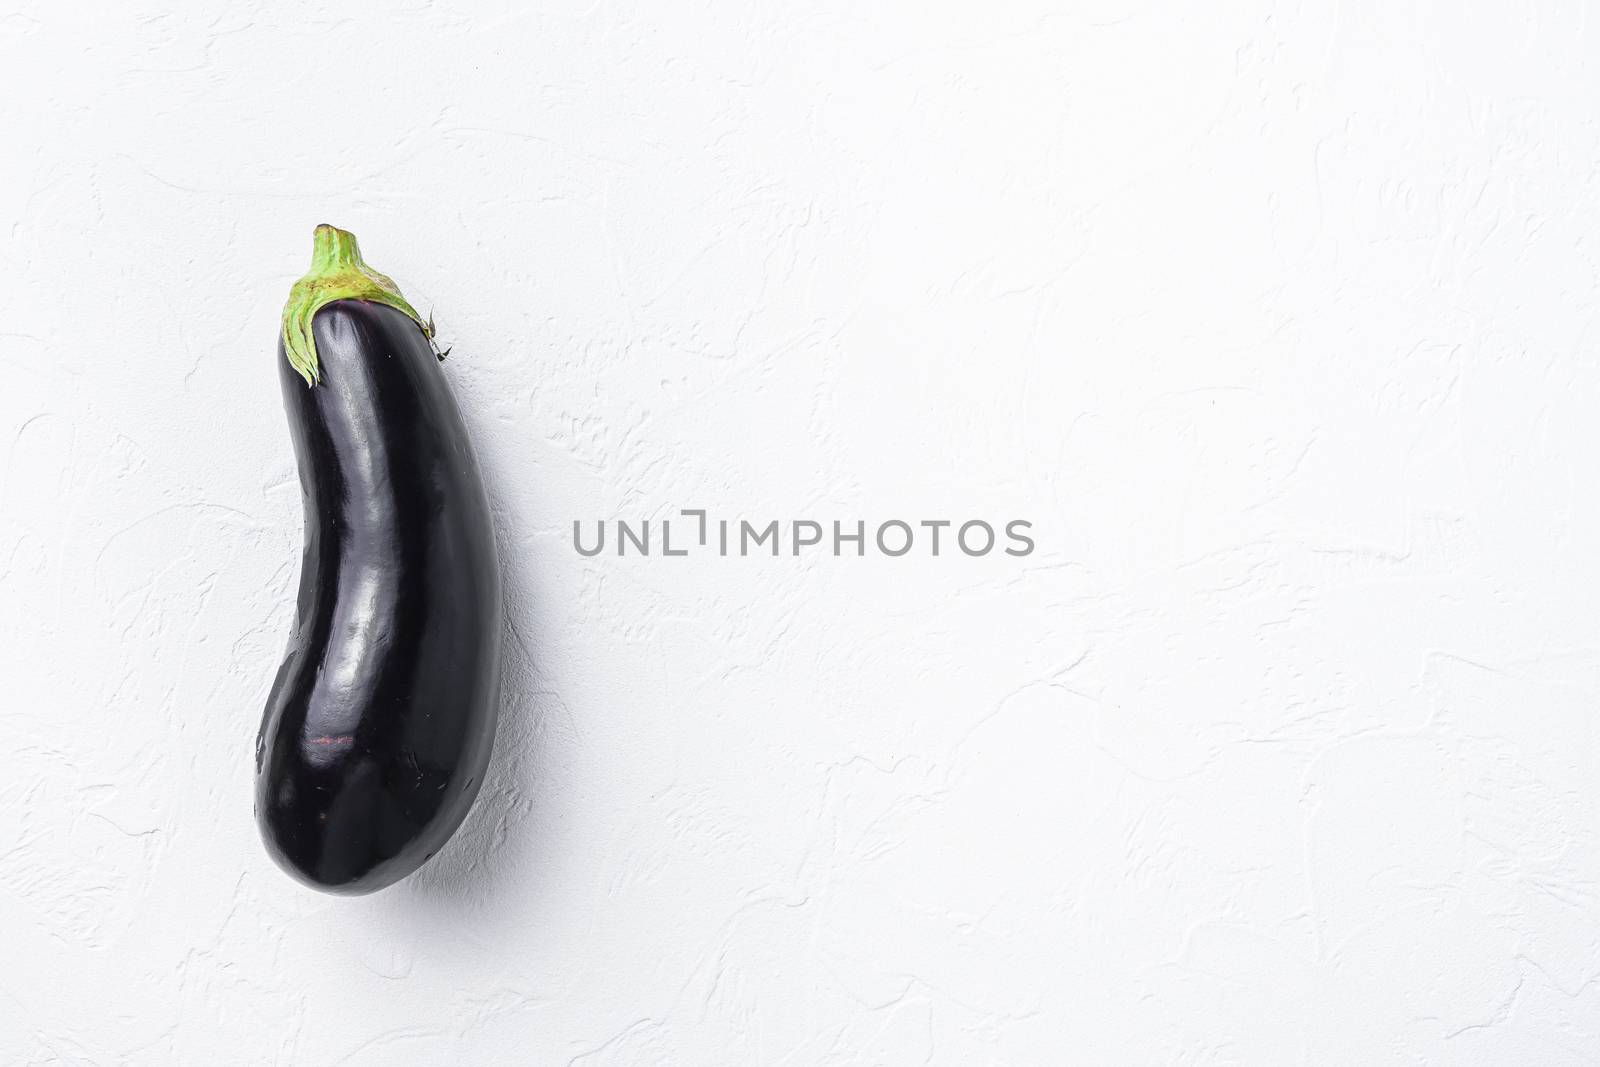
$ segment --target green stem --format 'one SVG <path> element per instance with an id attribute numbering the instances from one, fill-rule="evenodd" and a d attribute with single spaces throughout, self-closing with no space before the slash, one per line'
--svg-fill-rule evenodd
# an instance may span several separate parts
<path id="1" fill-rule="evenodd" d="M 349 299 L 364 300 L 393 307 L 415 320 L 427 335 L 430 331 L 420 316 L 401 294 L 393 281 L 369 267 L 362 258 L 355 235 L 327 224 L 315 228 L 311 269 L 293 285 L 282 315 L 283 346 L 288 363 L 313 387 L 321 377 L 312 325 L 315 313 L 330 302 Z"/>

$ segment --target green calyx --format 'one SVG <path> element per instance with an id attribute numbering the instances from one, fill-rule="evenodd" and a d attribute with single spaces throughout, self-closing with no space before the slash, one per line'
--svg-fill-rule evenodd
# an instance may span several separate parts
<path id="1" fill-rule="evenodd" d="M 312 325 L 316 312 L 331 302 L 351 299 L 368 301 L 393 307 L 417 322 L 431 341 L 432 329 L 401 294 L 393 281 L 369 267 L 362 258 L 354 234 L 322 223 L 314 230 L 314 246 L 311 268 L 292 287 L 282 315 L 282 340 L 288 362 L 312 387 L 320 380 L 320 371 Z"/>

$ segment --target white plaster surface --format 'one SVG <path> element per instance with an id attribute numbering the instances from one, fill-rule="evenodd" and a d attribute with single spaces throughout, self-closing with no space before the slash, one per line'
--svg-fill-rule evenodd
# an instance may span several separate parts
<path id="1" fill-rule="evenodd" d="M 1575 1065 L 1600 1063 L 1600 515 L 1594 477 L 1600 446 L 1600 39 L 1586 3 L 568 4 L 9 2 L 0 18 L 0 739 L 0 1060 L 7 1064 L 1394 1064 Z M 469 825 L 424 873 L 373 898 L 334 899 L 297 887 L 268 861 L 251 820 L 254 733 L 293 612 L 301 507 L 273 360 L 278 310 L 322 220 L 348 227 L 456 347 L 447 365 L 488 474 L 509 587 L 506 704 L 494 768 Z M 1031 557 L 579 558 L 572 520 L 665 518 L 688 506 L 735 518 L 1030 518 L 1039 547 Z"/>

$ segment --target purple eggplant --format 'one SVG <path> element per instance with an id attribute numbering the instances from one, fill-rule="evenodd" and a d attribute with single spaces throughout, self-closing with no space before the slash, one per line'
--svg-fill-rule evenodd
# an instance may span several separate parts
<path id="1" fill-rule="evenodd" d="M 317 227 L 312 270 L 292 289 L 279 346 L 280 378 L 303 495 L 304 541 L 297 609 L 285 657 L 268 699 L 257 743 L 256 815 L 269 853 L 292 875 L 317 889 L 350 895 L 378 890 L 415 871 L 444 845 L 466 816 L 483 781 L 496 727 L 501 633 L 501 583 L 491 517 L 478 462 L 426 325 L 388 279 L 365 266 L 353 235 L 329 226 Z"/>

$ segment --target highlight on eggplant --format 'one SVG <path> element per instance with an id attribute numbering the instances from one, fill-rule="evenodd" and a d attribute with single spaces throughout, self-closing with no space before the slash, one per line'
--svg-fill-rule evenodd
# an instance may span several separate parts
<path id="1" fill-rule="evenodd" d="M 466 817 L 484 777 L 496 729 L 501 635 L 501 584 L 490 510 L 469 438 L 443 372 L 431 329 L 388 278 L 365 265 L 353 234 L 323 224 L 315 229 L 312 269 L 291 288 L 279 341 L 280 384 L 302 488 L 304 536 L 297 609 L 283 660 L 267 702 L 257 742 L 256 817 L 268 851 L 287 872 L 317 889 L 351 895 L 381 889 L 412 873 L 440 849 Z"/>

